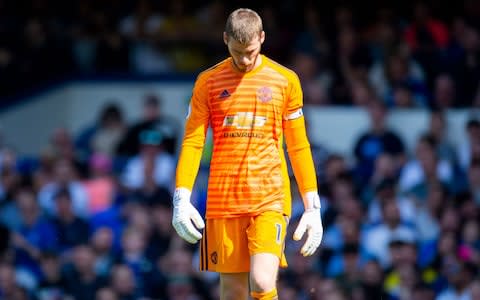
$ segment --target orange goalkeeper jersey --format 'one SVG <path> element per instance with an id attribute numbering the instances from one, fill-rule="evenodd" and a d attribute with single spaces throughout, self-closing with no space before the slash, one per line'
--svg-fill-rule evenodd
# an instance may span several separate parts
<path id="1" fill-rule="evenodd" d="M 262 55 L 262 65 L 247 73 L 242 73 L 235 70 L 232 65 L 231 58 L 225 60 L 200 74 L 195 84 L 187 118 L 184 139 L 177 169 L 176 186 L 192 189 L 197 172 L 208 126 L 212 127 L 213 137 L 213 148 L 208 185 L 206 218 L 217 218 L 254 215 L 267 210 L 272 210 L 290 214 L 290 187 L 283 147 L 283 134 L 286 122 L 290 119 L 302 119 L 298 129 L 306 142 L 305 128 L 302 113 L 302 92 L 298 78 L 295 73 Z M 316 190 L 316 182 L 315 173 L 299 176 L 294 172 L 303 190 Z M 307 165 L 312 165 L 309 143 L 305 142 L 308 147 Z"/>

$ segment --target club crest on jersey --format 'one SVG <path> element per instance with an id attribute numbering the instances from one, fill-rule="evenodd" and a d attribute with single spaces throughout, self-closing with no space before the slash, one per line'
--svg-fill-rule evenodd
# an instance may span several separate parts
<path id="1" fill-rule="evenodd" d="M 229 94 L 228 89 L 227 91 L 226 89 L 222 91 L 219 96 L 220 99 L 224 99 L 229 97 L 230 96 L 230 92 Z"/>
<path id="2" fill-rule="evenodd" d="M 271 88 L 267 87 L 260 87 L 257 91 L 257 98 L 263 103 L 267 103 L 272 100 L 273 96 L 273 93 Z"/>

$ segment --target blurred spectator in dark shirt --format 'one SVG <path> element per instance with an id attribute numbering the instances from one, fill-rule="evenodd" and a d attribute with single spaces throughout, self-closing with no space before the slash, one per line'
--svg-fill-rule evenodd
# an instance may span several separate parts
<path id="1" fill-rule="evenodd" d="M 90 225 L 84 220 L 75 215 L 72 206 L 72 200 L 68 189 L 61 189 L 55 194 L 54 198 L 56 210 L 56 215 L 51 218 L 56 229 L 58 244 L 62 252 L 67 251 L 78 245 L 88 243 L 90 232 Z"/>
<path id="2" fill-rule="evenodd" d="M 61 273 L 61 260 L 58 254 L 51 252 L 42 253 L 40 260 L 41 268 L 41 278 L 38 285 L 38 289 L 36 290 L 35 295 L 38 300 L 51 300 L 62 299 L 65 295 L 65 283 Z"/>
<path id="3" fill-rule="evenodd" d="M 460 55 L 454 59 L 452 57 L 453 64 L 452 69 L 453 75 L 456 80 L 457 89 L 459 93 L 457 106 L 470 106 L 477 91 L 479 80 L 480 82 L 480 35 L 478 29 L 468 25 L 465 25 L 459 33 L 460 50 Z"/>
<path id="4" fill-rule="evenodd" d="M 472 118 L 466 122 L 465 127 L 466 139 L 463 139 L 458 145 L 458 160 L 460 165 L 462 169 L 466 172 L 473 161 L 480 160 L 480 121 L 474 118 Z"/>
<path id="5" fill-rule="evenodd" d="M 160 257 L 166 254 L 171 244 L 172 230 L 172 226 L 170 226 L 172 216 L 171 195 L 164 189 L 163 197 L 158 199 L 158 201 L 152 202 L 149 206 L 150 214 L 151 214 L 150 218 L 152 222 L 152 230 L 148 240 L 147 252 L 148 256 L 152 261 L 156 261 Z"/>
<path id="6" fill-rule="evenodd" d="M 141 120 L 130 127 L 127 132 L 125 137 L 121 141 L 116 152 L 121 155 L 132 156 L 139 153 L 141 144 L 140 137 L 141 133 L 147 130 L 151 130 L 158 131 L 162 139 L 162 145 L 167 152 L 171 154 L 175 153 L 178 136 L 178 125 L 174 119 L 162 114 L 161 100 L 155 94 L 150 94 L 145 96 L 143 104 L 143 112 Z"/>
<path id="7" fill-rule="evenodd" d="M 71 261 L 65 267 L 62 273 L 62 277 L 65 281 L 65 292 L 76 300 L 89 300 L 94 299 L 97 290 L 106 285 L 106 280 L 95 273 L 95 255 L 91 247 L 84 245 L 79 245 L 74 248 L 71 257 Z"/>
<path id="8" fill-rule="evenodd" d="M 111 268 L 115 262 L 115 251 L 113 237 L 113 233 L 111 228 L 105 226 L 97 229 L 93 232 L 91 237 L 90 244 L 92 248 L 95 253 L 96 258 L 95 263 L 95 273 L 102 277 L 108 277 Z"/>
<path id="9" fill-rule="evenodd" d="M 357 176 L 367 182 L 372 174 L 375 160 L 381 153 L 388 153 L 394 157 L 396 168 L 399 168 L 403 163 L 405 159 L 405 147 L 403 142 L 399 136 L 387 127 L 387 121 L 388 111 L 384 104 L 377 100 L 378 101 L 372 101 L 366 108 L 370 121 L 370 128 L 356 140 L 354 148 L 354 154 L 357 161 Z"/>
<path id="10" fill-rule="evenodd" d="M 454 80 L 450 74 L 442 73 L 434 78 L 432 106 L 438 110 L 442 110 L 457 106 L 460 103 L 457 103 L 457 95 L 456 84 Z"/>
<path id="11" fill-rule="evenodd" d="M 447 288 L 438 295 L 437 300 L 444 300 L 467 299 L 471 299 L 470 293 L 469 286 L 477 274 L 477 266 L 457 260 L 453 258 L 445 262 L 445 263 L 442 267 L 442 274 L 447 280 L 448 284 Z"/>
<path id="12" fill-rule="evenodd" d="M 469 168 L 468 173 L 468 181 L 469 191 L 475 202 L 478 207 L 480 207 L 480 160 L 477 160 L 472 162 Z"/>
<path id="13" fill-rule="evenodd" d="M 119 264 L 112 267 L 110 277 L 110 282 L 109 286 L 115 293 L 118 297 L 119 300 L 134 300 L 138 299 L 140 295 L 137 294 L 137 282 L 134 275 L 132 269 L 125 265 Z"/>
<path id="14" fill-rule="evenodd" d="M 430 10 L 426 2 L 420 1 L 413 6 L 413 20 L 406 28 L 404 32 L 404 38 L 410 48 L 413 52 L 414 57 L 420 62 L 429 75 L 433 76 L 437 70 L 439 59 L 439 51 L 444 49 L 447 47 L 449 40 L 449 33 L 448 28 L 445 23 L 431 15 Z"/>
<path id="15" fill-rule="evenodd" d="M 124 229 L 122 237 L 122 251 L 116 263 L 124 265 L 131 269 L 135 286 L 135 293 L 138 297 L 147 295 L 150 282 L 149 280 L 154 271 L 154 265 L 150 262 L 146 256 L 146 251 L 147 233 L 132 227 L 129 227 Z"/>
<path id="16" fill-rule="evenodd" d="M 12 235 L 12 241 L 15 252 L 15 256 L 16 264 L 27 271 L 35 282 L 38 278 L 40 274 L 39 265 L 39 260 L 40 256 L 43 251 L 58 251 L 58 246 L 57 233 L 53 224 L 48 219 L 43 216 L 34 194 L 30 189 L 26 188 L 17 194 L 17 201 L 20 212 L 21 222 L 20 227 L 16 229 Z"/>
<path id="17" fill-rule="evenodd" d="M 358 38 L 358 34 L 355 27 L 346 26 L 338 29 L 338 32 L 336 36 L 336 44 L 333 50 L 334 51 L 333 74 L 333 80 L 330 95 L 334 104 L 340 105 L 351 104 L 352 100 L 349 96 L 349 87 L 352 81 L 357 80 L 366 80 L 368 77 L 368 71 L 372 62 L 369 51 Z"/>

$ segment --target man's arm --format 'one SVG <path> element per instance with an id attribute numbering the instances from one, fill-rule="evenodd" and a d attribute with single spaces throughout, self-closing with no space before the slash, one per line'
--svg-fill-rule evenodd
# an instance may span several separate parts
<path id="1" fill-rule="evenodd" d="M 308 235 L 307 239 L 300 252 L 305 256 L 312 255 L 318 247 L 321 241 L 323 234 L 323 230 L 320 212 L 320 199 L 318 194 L 315 168 L 310 147 L 305 128 L 305 122 L 302 109 L 303 103 L 303 96 L 298 78 L 294 76 L 291 83 L 290 94 L 285 111 L 283 124 L 283 128 L 288 154 L 299 190 L 303 200 L 305 210 L 295 231 L 293 238 L 296 240 L 300 240 L 306 231 Z"/>
<path id="2" fill-rule="evenodd" d="M 174 208 L 172 220 L 172 224 L 179 236 L 188 242 L 195 243 L 201 239 L 202 235 L 197 229 L 202 229 L 204 225 L 203 219 L 190 201 L 191 193 L 199 167 L 209 121 L 209 113 L 207 93 L 205 81 L 201 76 L 196 81 L 186 120 L 185 133 L 177 166 L 176 175 L 176 187 L 174 195 L 173 204 Z"/>

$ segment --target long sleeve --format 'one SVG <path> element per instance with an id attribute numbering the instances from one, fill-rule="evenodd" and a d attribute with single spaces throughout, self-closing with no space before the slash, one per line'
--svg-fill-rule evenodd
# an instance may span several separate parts
<path id="1" fill-rule="evenodd" d="M 204 145 L 209 122 L 209 118 L 208 95 L 205 78 L 200 75 L 195 84 L 192 97 L 190 102 L 188 114 L 186 119 L 185 132 L 182 145 L 176 172 L 176 187 L 183 187 L 192 190 L 198 171 L 203 150 Z"/>
<path id="2" fill-rule="evenodd" d="M 289 100 L 287 103 L 284 116 L 283 127 L 286 145 L 288 154 L 299 189 L 300 192 L 303 196 L 306 192 L 317 191 L 317 183 L 316 174 L 309 142 L 307 137 L 304 118 L 302 110 L 303 102 L 303 95 L 298 77 L 294 76 L 291 81 L 290 94 Z"/>

